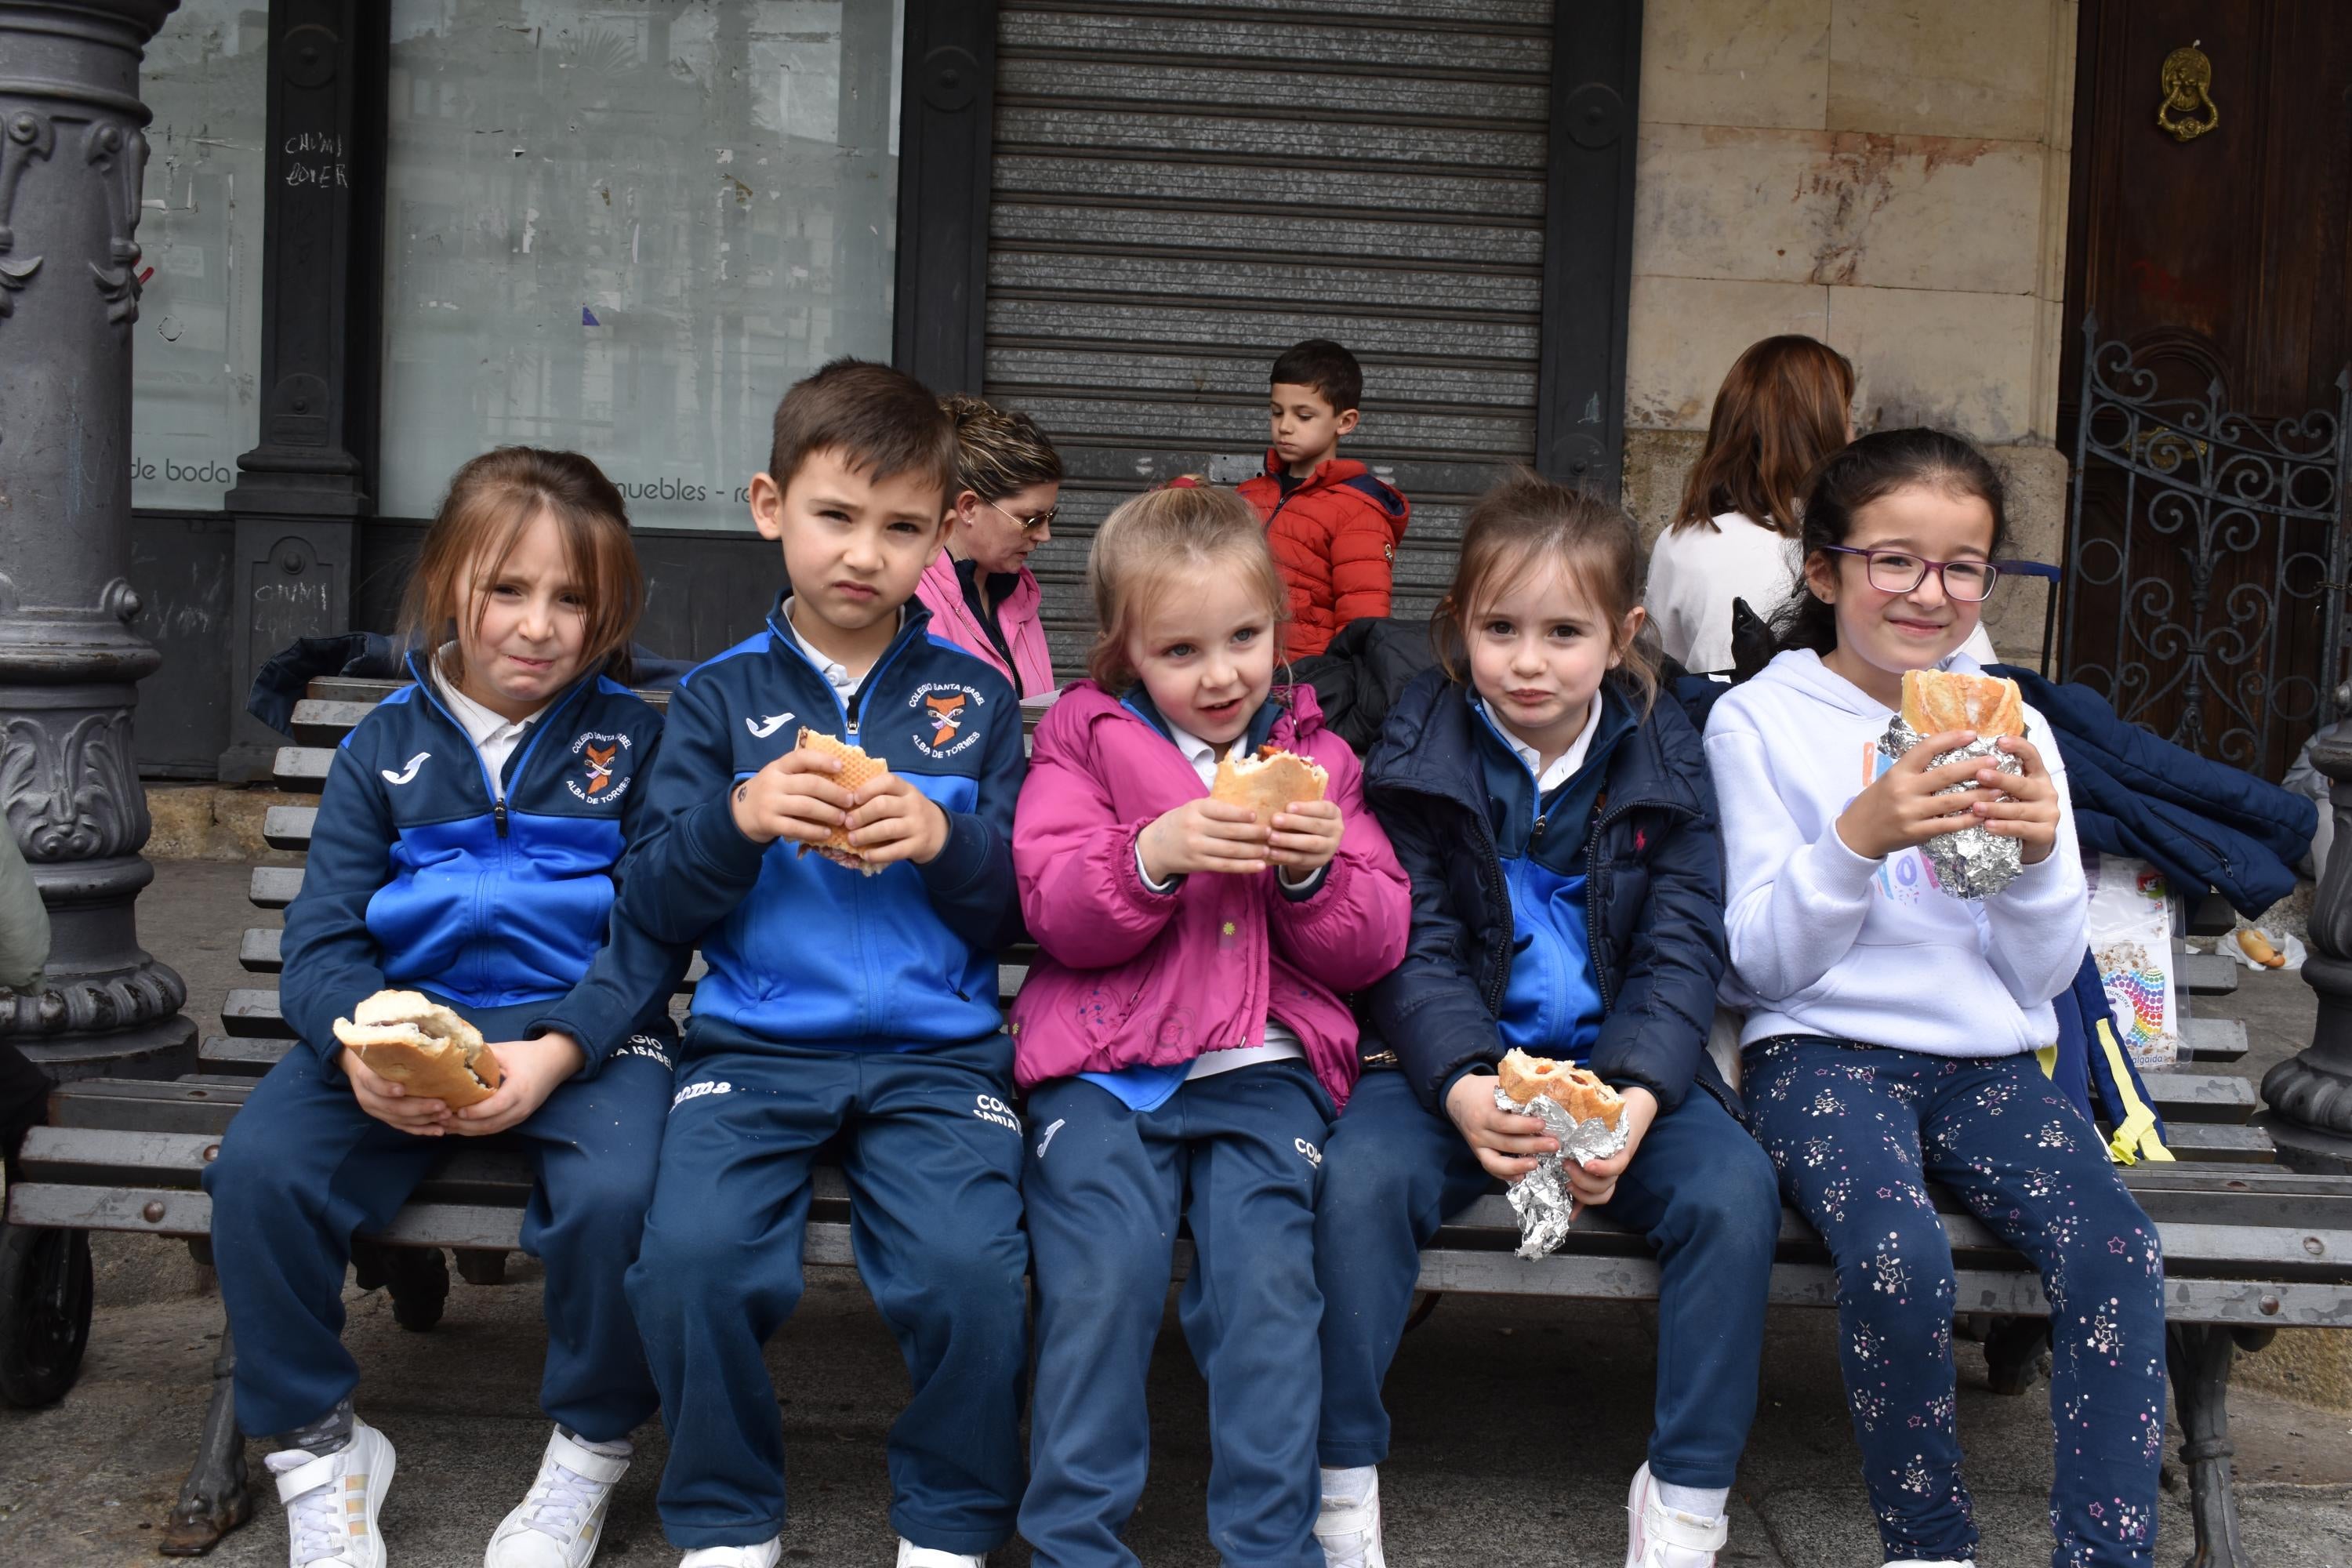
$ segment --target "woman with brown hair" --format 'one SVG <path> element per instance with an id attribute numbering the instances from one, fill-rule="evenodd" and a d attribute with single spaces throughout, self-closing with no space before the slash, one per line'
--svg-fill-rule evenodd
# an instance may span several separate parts
<path id="1" fill-rule="evenodd" d="M 1742 599 L 1766 623 L 1797 591 L 1802 498 L 1814 468 L 1854 437 L 1850 408 L 1857 382 L 1847 357 L 1813 338 L 1791 333 L 1760 340 L 1744 352 L 1727 373 L 1716 398 L 1704 448 L 1686 485 L 1676 517 L 1653 548 L 1644 601 L 1664 653 L 1692 673 L 1727 674 L 1732 669 L 1733 601 Z M 1966 650 L 1986 663 L 1995 655 L 1979 629 Z"/>
<path id="2" fill-rule="evenodd" d="M 1055 689 L 1050 650 L 1040 617 L 1041 587 L 1025 563 L 1032 551 L 1050 540 L 1063 471 L 1058 455 L 1033 418 L 960 394 L 941 400 L 955 425 L 959 449 L 956 488 L 950 500 L 945 549 L 930 562 L 917 594 L 934 616 L 933 630 L 995 666 L 1024 698 Z"/>

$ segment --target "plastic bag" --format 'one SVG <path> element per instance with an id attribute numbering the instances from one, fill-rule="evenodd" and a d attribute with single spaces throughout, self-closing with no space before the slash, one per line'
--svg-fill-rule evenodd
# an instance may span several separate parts
<path id="1" fill-rule="evenodd" d="M 2116 1035 L 2135 1065 L 2143 1072 L 2168 1070 L 2177 1064 L 2180 1051 L 2171 919 L 2164 879 L 2147 861 L 2101 852 L 2085 868 L 2090 891 L 2088 917 L 2089 942 L 2114 1022 Z"/>
<path id="2" fill-rule="evenodd" d="M 2301 941 L 2290 933 L 2243 925 L 2218 940 L 2216 949 L 2247 968 L 2260 972 L 2297 973 L 2302 968 L 2306 951 Z M 2250 936 L 2257 940 L 2251 946 L 2243 940 Z M 2264 952 L 2275 962 L 2264 962 Z"/>

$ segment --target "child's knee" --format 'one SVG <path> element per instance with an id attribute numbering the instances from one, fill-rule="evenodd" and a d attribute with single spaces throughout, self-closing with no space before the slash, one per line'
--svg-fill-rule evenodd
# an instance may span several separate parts
<path id="1" fill-rule="evenodd" d="M 1957 1287 L 1947 1233 L 1932 1208 L 1885 1205 L 1856 1226 L 1856 1245 L 1837 1260 L 1841 1304 L 1875 1321 L 1896 1322 L 1917 1319 L 1948 1326 Z"/>
<path id="2" fill-rule="evenodd" d="M 698 1216 L 684 1225 L 646 1226 L 635 1265 L 628 1271 L 626 1295 L 641 1322 L 716 1312 L 740 1311 L 755 1304 L 782 1319 L 796 1305 L 803 1287 L 796 1237 L 787 1247 L 760 1246 L 724 1213 Z"/>

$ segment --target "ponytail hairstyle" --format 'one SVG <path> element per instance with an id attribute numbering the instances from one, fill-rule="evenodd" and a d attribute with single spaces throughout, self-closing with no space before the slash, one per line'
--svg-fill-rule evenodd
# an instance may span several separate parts
<path id="1" fill-rule="evenodd" d="M 1932 486 L 1950 498 L 1979 500 L 1989 507 L 1994 524 L 1989 554 L 1998 557 L 2007 542 L 2004 485 L 1991 464 L 1974 446 L 1958 436 L 1925 426 L 1866 434 L 1829 457 L 1814 473 L 1805 500 L 1801 545 L 1802 561 L 1809 569 L 1815 556 L 1847 541 L 1858 511 L 1896 491 L 1916 486 Z M 1798 591 L 1770 620 L 1776 651 L 1805 648 L 1824 656 L 1839 647 L 1835 607 L 1813 594 L 1808 578 L 1801 574 Z"/>
<path id="2" fill-rule="evenodd" d="M 1521 468 L 1479 498 L 1467 511 L 1455 576 L 1432 618 L 1433 651 L 1450 679 L 1459 684 L 1467 679 L 1468 630 L 1502 587 L 1554 561 L 1563 565 L 1579 593 L 1605 621 L 1620 670 L 1637 689 L 1644 715 L 1656 700 L 1661 678 L 1657 649 L 1645 635 L 1620 641 L 1625 620 L 1643 602 L 1643 554 L 1636 528 L 1621 508 Z"/>
<path id="3" fill-rule="evenodd" d="M 1856 387 L 1854 370 L 1846 356 L 1811 337 L 1792 334 L 1768 338 L 1748 347 L 1727 374 L 1716 397 L 1704 447 L 1686 486 L 1671 529 L 1717 531 L 1713 517 L 1735 511 L 1788 538 L 1799 536 L 1805 481 L 1822 459 L 1846 444 L 1850 428 L 1848 413 Z"/>
<path id="4" fill-rule="evenodd" d="M 586 602 L 582 670 L 628 679 L 630 644 L 646 593 L 622 495 L 593 461 L 574 452 L 503 446 L 470 460 L 458 469 L 428 531 L 404 598 L 400 627 L 407 646 L 433 649 L 442 643 L 470 604 L 478 619 L 489 587 L 527 531 L 543 510 L 555 523 L 572 578 Z M 442 670 L 453 681 L 459 671 Z"/>
<path id="5" fill-rule="evenodd" d="M 1064 466 L 1050 441 L 1029 415 L 1000 408 L 978 397 L 957 393 L 939 400 L 953 425 L 957 447 L 956 475 L 947 500 L 951 507 L 961 491 L 970 490 L 987 502 L 1000 501 L 1034 485 L 1062 481 Z"/>
<path id="6" fill-rule="evenodd" d="M 1268 616 L 1279 659 L 1283 624 L 1288 617 L 1288 595 L 1254 508 L 1231 489 L 1174 483 L 1133 498 L 1114 510 L 1098 529 L 1087 563 L 1087 580 L 1099 629 L 1087 658 L 1088 674 L 1113 693 L 1123 690 L 1138 679 L 1127 646 L 1148 604 L 1162 595 L 1182 592 L 1185 579 L 1201 580 L 1213 572 L 1235 576 L 1257 595 Z"/>

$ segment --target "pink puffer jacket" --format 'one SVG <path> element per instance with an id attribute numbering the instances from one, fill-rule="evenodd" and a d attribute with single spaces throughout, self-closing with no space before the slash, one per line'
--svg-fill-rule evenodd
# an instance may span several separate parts
<path id="1" fill-rule="evenodd" d="M 1313 895 L 1295 901 L 1278 891 L 1276 875 L 1192 874 L 1168 895 L 1148 890 L 1136 866 L 1136 838 L 1164 812 L 1206 794 L 1192 766 L 1164 734 L 1097 683 L 1082 680 L 1066 690 L 1041 724 L 1016 815 L 1013 850 L 1024 916 L 1042 951 L 1012 1008 L 1017 1081 L 1023 1088 L 1077 1073 L 1190 1061 L 1206 1049 L 1260 1044 L 1269 1009 L 1298 1033 L 1311 1067 L 1338 1106 L 1344 1104 L 1359 1071 L 1356 1024 L 1340 994 L 1370 985 L 1402 961 L 1410 926 L 1410 888 L 1381 825 L 1362 803 L 1360 763 L 1349 746 L 1323 727 L 1311 689 L 1276 689 L 1289 707 L 1274 724 L 1270 742 L 1323 765 L 1346 823 L 1342 846 Z"/>
<path id="2" fill-rule="evenodd" d="M 997 618 L 1017 668 L 1008 668 L 976 614 L 964 598 L 955 560 L 944 549 L 930 562 L 919 584 L 918 596 L 932 615 L 931 631 L 966 649 L 1002 672 L 1024 698 L 1053 689 L 1055 681 L 1048 642 L 1040 614 L 1042 591 L 1034 574 L 1024 566 L 1017 585 L 996 607 Z"/>

